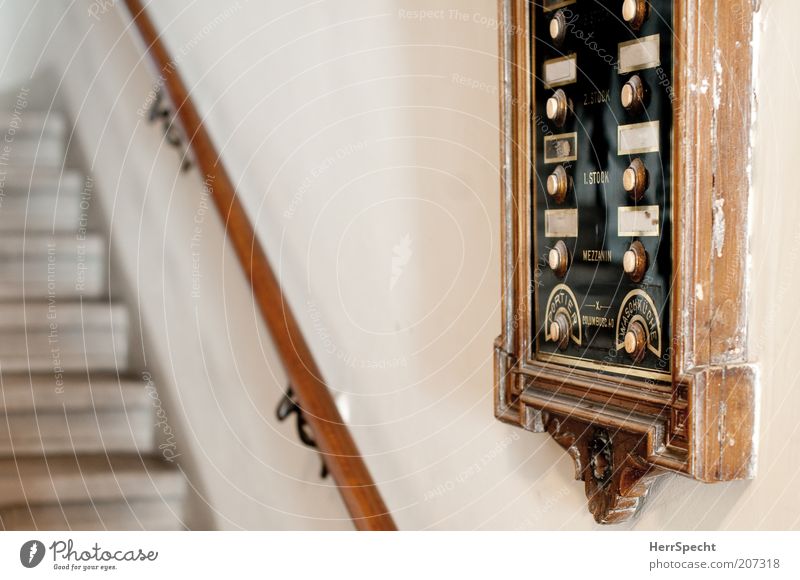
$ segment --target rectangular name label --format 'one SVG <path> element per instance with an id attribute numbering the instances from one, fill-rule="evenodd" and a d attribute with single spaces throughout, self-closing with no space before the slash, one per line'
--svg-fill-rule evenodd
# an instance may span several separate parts
<path id="1" fill-rule="evenodd" d="M 638 207 L 618 207 L 618 235 L 621 237 L 629 237 L 633 236 L 648 237 L 658 236 L 660 231 L 659 210 L 659 206 L 642 206 Z"/>
<path id="2" fill-rule="evenodd" d="M 553 238 L 574 238 L 578 236 L 578 209 L 564 209 L 562 210 L 545 210 L 545 236 Z"/>
<path id="3" fill-rule="evenodd" d="M 618 54 L 619 68 L 619 73 L 622 74 L 655 67 L 660 66 L 660 35 L 654 35 L 619 44 Z"/>
<path id="4" fill-rule="evenodd" d="M 577 133 L 568 133 L 570 134 L 553 135 L 544 137 L 544 159 L 545 163 L 558 163 L 577 160 Z"/>
<path id="5" fill-rule="evenodd" d="M 545 88 L 552 88 L 575 83 L 577 80 L 577 56 L 573 54 L 566 57 L 545 61 L 543 65 L 543 75 Z"/>
<path id="6" fill-rule="evenodd" d="M 643 153 L 660 152 L 660 124 L 657 120 L 653 122 L 629 125 L 623 125 L 618 127 L 618 155 L 626 155 Z"/>

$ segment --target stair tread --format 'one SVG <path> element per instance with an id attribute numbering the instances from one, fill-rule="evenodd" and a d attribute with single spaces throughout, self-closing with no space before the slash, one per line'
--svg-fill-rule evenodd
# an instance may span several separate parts
<path id="1" fill-rule="evenodd" d="M 33 232 L 26 232 L 24 236 L 19 233 L 0 232 L 0 260 L 20 259 L 24 257 L 34 256 L 46 258 L 52 245 L 57 252 L 62 252 L 66 249 L 76 249 L 80 247 L 86 254 L 103 254 L 105 247 L 105 238 L 98 234 L 88 234 L 80 240 L 73 234 L 64 233 L 52 234 Z"/>
<path id="2" fill-rule="evenodd" d="M 155 447 L 154 421 L 151 409 L 142 409 L 100 410 L 81 412 L 10 414 L 5 417 L 5 430 L 0 430 L 0 455 L 16 457 L 87 453 L 150 453 Z"/>
<path id="3" fill-rule="evenodd" d="M 84 175 L 80 171 L 54 169 L 37 165 L 28 167 L 10 166 L 4 176 L 3 202 L 0 206 L 0 231 L 19 234 L 37 231 L 53 231 L 75 233 L 86 216 L 91 198 L 92 182 L 84 180 Z"/>
<path id="4" fill-rule="evenodd" d="M 61 413 L 65 408 L 69 411 L 88 411 L 104 409 L 130 409 L 136 407 L 152 407 L 152 401 L 142 381 L 132 378 L 121 378 L 111 375 L 103 375 L 88 377 L 84 375 L 66 375 L 58 378 L 52 374 L 16 375 L 3 375 L 0 379 L 2 390 L 0 397 L 0 412 L 10 413 L 20 413 L 31 412 L 35 409 L 37 413 L 52 411 Z"/>
<path id="5" fill-rule="evenodd" d="M 84 175 L 81 170 L 70 168 L 56 168 L 44 166 L 40 166 L 16 164 L 8 166 L 5 173 L 5 186 L 8 190 L 7 194 L 15 194 L 25 195 L 29 190 L 42 188 L 53 189 L 69 189 L 73 191 L 80 191 L 84 184 Z"/>
<path id="6" fill-rule="evenodd" d="M 49 235 L 42 233 L 0 233 L 0 301 L 18 301 L 24 298 L 30 302 L 46 300 L 52 297 L 62 300 L 74 300 L 81 297 L 90 302 L 107 295 L 106 264 L 106 243 L 103 235 L 89 234 L 79 238 L 74 234 Z"/>
<path id="7" fill-rule="evenodd" d="M 67 121 L 65 115 L 57 111 L 30 111 L 26 110 L 20 117 L 17 128 L 15 132 L 15 136 L 23 135 L 28 136 L 38 136 L 42 135 L 60 138 L 64 138 L 67 131 Z M 2 111 L 0 114 L 0 127 L 9 127 L 14 119 L 14 114 L 9 111 Z"/>
<path id="8" fill-rule="evenodd" d="M 84 530 L 88 531 L 111 530 L 178 531 L 186 529 L 181 516 L 182 498 L 171 501 L 156 500 L 150 501 L 139 500 L 34 506 L 30 508 L 26 506 L 0 510 L 0 528 L 7 531 L 22 530 Z"/>
<path id="9" fill-rule="evenodd" d="M 170 499 L 183 497 L 186 489 L 185 479 L 182 473 L 169 463 L 155 456 L 140 456 L 133 454 L 80 454 L 41 457 L 7 458 L 0 459 L 0 509 L 11 507 L 53 503 L 60 504 L 122 500 Z"/>
<path id="10" fill-rule="evenodd" d="M 48 297 L 46 301 L 27 301 L 23 304 L 4 302 L 0 303 L 0 371 L 18 373 L 29 371 L 40 373 L 93 372 L 123 372 L 127 371 L 129 339 L 129 315 L 125 305 L 112 302 L 69 301 Z"/>
<path id="11" fill-rule="evenodd" d="M 32 325 L 37 326 L 50 327 L 51 319 L 47 317 L 52 308 L 56 308 L 59 327 L 74 324 L 84 327 L 105 326 L 110 322 L 123 325 L 128 323 L 128 314 L 126 306 L 120 303 L 103 301 L 59 301 L 53 304 L 46 300 L 27 301 L 23 304 L 17 303 L 0 303 L 0 335 L 5 330 L 16 327 L 20 327 L 30 329 Z"/>
<path id="12" fill-rule="evenodd" d="M 106 244 L 103 236 L 93 234 L 84 236 L 79 239 L 76 235 L 18 234 L 0 233 L 0 301 L 18 301 L 24 298 L 30 302 L 44 301 L 52 297 L 68 301 L 82 297 L 89 302 L 107 295 L 106 264 Z"/>
<path id="13" fill-rule="evenodd" d="M 156 476 L 167 474 L 180 474 L 172 464 L 154 455 L 116 454 L 80 454 L 78 455 L 54 455 L 47 457 L 28 457 L 20 458 L 0 457 L 0 480 L 8 479 L 12 472 L 15 479 L 18 472 L 24 476 L 40 476 L 50 474 L 54 477 L 64 475 L 72 475 L 80 473 L 90 476 L 105 473 L 112 469 L 117 472 L 149 474 Z"/>

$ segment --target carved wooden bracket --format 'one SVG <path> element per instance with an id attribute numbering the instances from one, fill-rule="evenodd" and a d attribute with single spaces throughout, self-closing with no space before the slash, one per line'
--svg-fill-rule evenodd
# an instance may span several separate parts
<path id="1" fill-rule="evenodd" d="M 515 401 L 512 405 L 497 405 L 497 416 L 502 420 L 520 425 L 533 432 L 548 433 L 571 457 L 575 467 L 574 478 L 584 483 L 589 509 L 597 522 L 603 524 L 620 523 L 634 516 L 642 506 L 652 485 L 659 476 L 665 475 L 669 471 L 646 462 L 649 433 L 635 434 L 578 420 L 544 410 L 548 405 L 542 404 L 540 409 L 524 404 L 518 397 L 514 397 Z M 498 376 L 511 376 L 500 373 L 500 367 L 507 364 L 509 357 L 498 350 L 496 356 Z M 497 394 L 501 396 L 501 390 L 508 386 L 504 381 L 497 385 Z"/>
<path id="2" fill-rule="evenodd" d="M 540 199 L 552 204 L 547 209 L 569 207 L 578 203 L 560 188 L 556 171 L 549 200 L 541 158 L 562 154 L 538 150 L 545 138 L 579 146 L 581 129 L 562 128 L 558 98 L 573 106 L 578 96 L 584 106 L 609 97 L 602 85 L 596 94 L 576 95 L 576 88 L 562 85 L 563 95 L 541 81 L 542 60 L 571 50 L 569 31 L 536 45 L 532 31 L 552 35 L 571 23 L 582 22 L 588 27 L 603 17 L 589 12 L 593 2 L 500 0 L 502 98 L 503 332 L 495 344 L 495 415 L 501 420 L 537 433 L 548 433 L 573 457 L 576 479 L 583 480 L 591 513 L 600 524 L 619 523 L 635 515 L 655 479 L 672 471 L 707 483 L 755 477 L 758 373 L 747 344 L 747 299 L 749 283 L 747 234 L 750 198 L 750 126 L 753 110 L 752 41 L 753 1 L 648 0 L 647 6 L 674 19 L 672 32 L 662 31 L 662 43 L 671 42 L 672 52 L 661 59 L 662 84 L 671 101 L 658 109 L 672 130 L 661 153 L 668 200 L 660 209 L 672 243 L 659 256 L 658 273 L 666 282 L 644 280 L 641 293 L 662 291 L 664 340 L 644 336 L 650 363 L 663 362 L 662 368 L 645 368 L 635 356 L 625 362 L 618 331 L 607 363 L 592 357 L 592 341 L 579 325 L 588 296 L 572 290 L 563 266 L 572 265 L 576 257 L 555 255 L 550 270 L 540 271 L 542 255 L 536 232 Z M 590 177 L 608 185 L 601 195 L 618 206 L 659 203 L 654 190 L 626 201 L 622 184 L 613 182 L 614 169 L 601 166 Z M 548 283 L 563 288 L 563 301 L 578 295 L 577 306 L 561 308 L 558 320 L 551 320 L 539 294 Z M 612 87 L 627 81 L 637 88 L 620 59 L 610 81 Z M 613 294 L 608 302 L 620 315 L 599 320 L 620 326 L 623 298 Z M 614 112 L 614 127 L 603 135 L 617 135 L 617 124 L 638 122 L 635 116 Z M 642 281 L 642 271 L 623 279 L 624 295 Z M 653 27 L 640 18 L 632 36 L 653 35 Z M 555 19 L 556 10 L 562 11 L 558 26 L 537 28 L 537 18 Z M 553 97 L 553 117 L 541 110 L 543 93 Z M 614 144 L 609 163 L 631 163 Z M 617 254 L 597 247 L 597 260 L 620 260 Z M 608 235 L 630 244 L 622 228 Z M 637 74 L 653 85 L 654 62 L 650 71 Z M 568 170 L 576 171 L 580 163 L 567 154 Z M 593 209 L 582 204 L 581 220 Z M 562 290 L 546 288 L 545 298 Z M 647 262 L 631 259 L 632 269 Z M 635 352 L 637 334 L 633 333 L 631 352 Z M 609 121 L 593 117 L 594 126 Z M 588 110 L 578 106 L 567 114 Z M 537 58 L 537 45 L 546 55 Z"/>
<path id="3" fill-rule="evenodd" d="M 589 428 L 584 424 L 557 417 L 547 417 L 547 431 L 569 453 L 575 464 L 575 479 L 584 481 L 590 511 L 598 523 L 607 524 L 617 523 L 626 520 L 637 512 L 656 478 L 666 472 L 647 464 L 641 457 L 644 438 L 638 438 L 620 432 L 612 433 L 601 427 Z"/>

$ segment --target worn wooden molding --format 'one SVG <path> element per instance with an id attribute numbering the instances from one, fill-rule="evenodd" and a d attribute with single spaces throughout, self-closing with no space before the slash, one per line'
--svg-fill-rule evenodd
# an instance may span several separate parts
<path id="1" fill-rule="evenodd" d="M 658 389 L 636 377 L 620 377 L 547 363 L 532 356 L 533 335 L 529 297 L 534 279 L 529 225 L 532 193 L 531 142 L 532 95 L 529 20 L 531 4 L 525 0 L 499 0 L 502 155 L 503 332 L 495 344 L 495 417 L 533 432 L 548 433 L 574 458 L 577 478 L 584 481 L 591 512 L 599 523 L 617 523 L 630 518 L 640 509 L 655 478 L 672 471 L 706 483 L 752 478 L 756 474 L 759 373 L 748 346 L 749 261 L 751 130 L 755 104 L 753 70 L 753 25 L 757 2 L 750 0 L 675 0 L 674 54 L 673 227 L 672 333 L 671 386 Z"/>

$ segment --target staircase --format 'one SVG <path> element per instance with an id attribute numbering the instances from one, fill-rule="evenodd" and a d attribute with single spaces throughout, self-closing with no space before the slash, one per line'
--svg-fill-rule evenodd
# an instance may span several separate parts
<path id="1" fill-rule="evenodd" d="M 58 114 L 41 114 L 26 110 L 18 117 L 0 115 L 0 131 L 12 140 L 6 148 L 0 134 L 0 530 L 182 530 L 187 483 L 181 472 L 161 455 L 156 434 L 156 401 L 142 380 L 129 374 L 128 310 L 108 298 L 106 239 L 86 231 L 87 201 L 84 197 L 84 179 L 79 171 L 65 169 L 67 121 Z"/>

